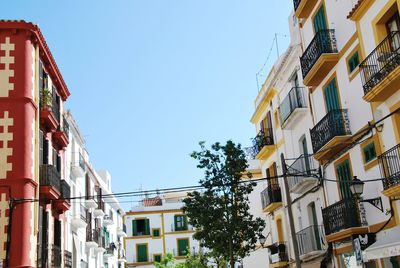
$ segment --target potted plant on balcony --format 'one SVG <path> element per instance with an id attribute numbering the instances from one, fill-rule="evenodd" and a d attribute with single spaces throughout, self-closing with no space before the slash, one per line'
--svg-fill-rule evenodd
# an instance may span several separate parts
<path id="1" fill-rule="evenodd" d="M 50 91 L 47 87 L 45 87 L 42 92 L 41 98 L 42 108 L 42 109 L 51 110 L 52 106 L 52 95 Z"/>

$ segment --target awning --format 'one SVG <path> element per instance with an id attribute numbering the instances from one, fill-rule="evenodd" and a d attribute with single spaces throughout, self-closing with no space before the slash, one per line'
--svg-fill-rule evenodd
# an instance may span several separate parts
<path id="1" fill-rule="evenodd" d="M 400 255 L 400 225 L 392 228 L 382 231 L 377 234 L 377 241 L 364 250 L 363 255 L 364 261 L 389 257 L 396 256 Z"/>

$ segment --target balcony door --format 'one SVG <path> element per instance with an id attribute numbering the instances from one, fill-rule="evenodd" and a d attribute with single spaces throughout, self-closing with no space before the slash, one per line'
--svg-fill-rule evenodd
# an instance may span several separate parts
<path id="1" fill-rule="evenodd" d="M 316 211 L 315 204 L 316 203 L 312 202 L 308 205 L 308 211 L 310 219 L 310 225 L 312 229 L 312 231 L 311 233 L 314 237 L 316 245 L 315 245 L 317 250 L 321 250 L 322 249 L 321 244 L 321 240 L 319 232 L 319 228 Z"/>
<path id="2" fill-rule="evenodd" d="M 352 180 L 352 176 L 350 167 L 350 163 L 348 159 L 347 159 L 342 162 L 336 167 L 336 171 L 339 181 L 340 194 L 342 199 L 348 199 L 352 198 L 352 195 L 349 182 Z"/>
<path id="3" fill-rule="evenodd" d="M 399 32 L 400 30 L 400 18 L 398 13 L 397 13 L 389 19 L 386 23 L 386 28 L 389 36 L 391 34 L 393 34 L 391 39 L 391 47 L 393 51 L 399 49 L 400 45 L 399 34 L 394 34 L 392 33 Z"/>
<path id="4" fill-rule="evenodd" d="M 315 14 L 314 18 L 313 19 L 313 25 L 315 34 L 317 34 L 319 31 L 327 29 L 327 22 L 326 18 L 324 5 L 321 5 L 321 6 Z"/>
<path id="5" fill-rule="evenodd" d="M 324 95 L 327 113 L 331 112 L 333 110 L 337 110 L 341 108 L 340 105 L 338 90 L 336 84 L 336 78 L 335 78 L 331 80 L 324 90 Z"/>

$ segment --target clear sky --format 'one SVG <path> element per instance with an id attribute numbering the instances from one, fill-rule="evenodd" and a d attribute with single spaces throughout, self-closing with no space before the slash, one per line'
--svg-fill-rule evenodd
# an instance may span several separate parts
<path id="1" fill-rule="evenodd" d="M 113 192 L 195 185 L 202 176 L 189 154 L 199 148 L 198 142 L 204 140 L 209 144 L 230 139 L 249 147 L 251 137 L 255 136 L 255 128 L 250 122 L 257 90 L 255 75 L 266 61 L 275 33 L 288 34 L 287 19 L 293 7 L 292 0 L 77 0 L 59 1 L 49 0 L 15 0 L 2 3 L 0 13 L 2 19 L 23 19 L 38 24 L 42 31 L 71 92 L 66 105 L 72 112 L 86 140 L 86 145 L 92 164 L 98 169 L 108 169 L 113 177 Z M 289 38 L 279 37 L 279 49 L 283 52 L 289 42 Z M 266 66 L 270 66 L 276 58 L 275 47 Z M 122 206 L 129 210 L 130 203 Z"/>

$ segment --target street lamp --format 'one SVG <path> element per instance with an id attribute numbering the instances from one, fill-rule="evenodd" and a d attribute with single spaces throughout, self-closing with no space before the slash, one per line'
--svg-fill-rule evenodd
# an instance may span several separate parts
<path id="1" fill-rule="evenodd" d="M 378 209 L 382 212 L 383 212 L 383 208 L 382 201 L 381 197 L 374 198 L 370 199 L 361 199 L 361 195 L 363 194 L 364 186 L 364 182 L 357 178 L 357 176 L 354 176 L 352 182 L 350 183 L 350 187 L 351 193 L 355 196 L 358 201 L 358 202 L 369 203 Z"/>
<path id="2" fill-rule="evenodd" d="M 358 179 L 356 175 L 355 177 L 354 175 L 353 180 L 350 186 L 350 191 L 351 189 L 352 194 L 358 197 L 360 197 L 362 195 L 364 187 L 364 182 Z"/>

